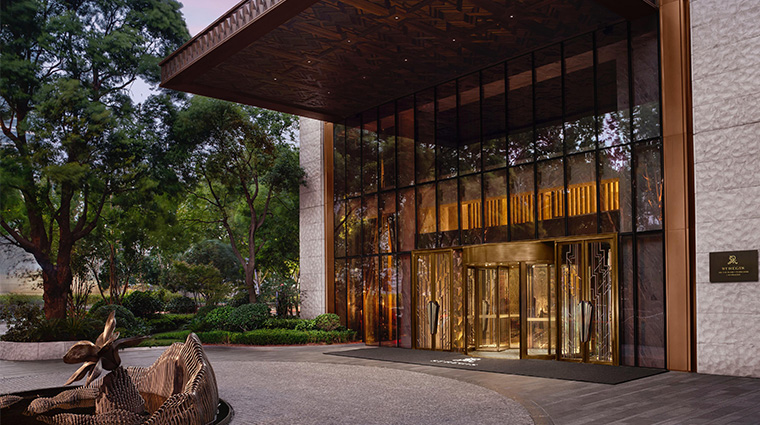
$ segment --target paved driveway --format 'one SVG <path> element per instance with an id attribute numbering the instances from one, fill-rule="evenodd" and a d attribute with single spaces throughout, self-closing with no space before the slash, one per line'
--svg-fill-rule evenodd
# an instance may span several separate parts
<path id="1" fill-rule="evenodd" d="M 755 424 L 760 422 L 760 379 L 670 372 L 617 385 L 597 384 L 386 362 L 325 355 L 325 352 L 358 348 L 364 345 L 338 345 L 334 346 L 256 347 L 207 346 L 206 350 L 216 374 L 221 397 L 230 402 L 236 413 L 234 423 L 249 424 L 477 424 L 552 424 L 706 424 L 739 423 Z M 55 361 L 37 362 L 0 362 L 0 393 L 61 385 L 78 366 Z M 126 349 L 122 356 L 124 365 L 150 365 L 164 348 Z"/>

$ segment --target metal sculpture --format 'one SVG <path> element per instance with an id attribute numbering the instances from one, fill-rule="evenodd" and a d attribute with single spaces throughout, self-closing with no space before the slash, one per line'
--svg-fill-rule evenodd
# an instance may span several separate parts
<path id="1" fill-rule="evenodd" d="M 84 387 L 65 391 L 53 397 L 40 397 L 29 403 L 28 412 L 43 422 L 56 425 L 114 424 L 121 425 L 207 424 L 214 421 L 219 403 L 217 387 L 214 373 L 197 336 L 191 332 L 184 343 L 174 343 L 149 367 L 121 367 L 118 350 L 139 343 L 144 337 L 118 339 L 118 332 L 114 332 L 116 323 L 113 311 L 105 324 L 104 331 L 95 342 L 81 341 L 72 346 L 64 358 L 65 363 L 85 362 L 69 379 L 66 385 L 88 376 Z M 52 416 L 42 415 L 54 409 L 67 409 L 92 406 L 96 409 L 94 415 L 61 413 Z M 111 372 L 98 379 L 103 369 Z"/>

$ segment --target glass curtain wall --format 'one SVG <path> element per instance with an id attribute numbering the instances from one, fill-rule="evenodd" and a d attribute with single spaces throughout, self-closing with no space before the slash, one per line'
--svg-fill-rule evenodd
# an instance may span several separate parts
<path id="1" fill-rule="evenodd" d="M 411 347 L 411 251 L 417 250 L 568 236 L 617 233 L 619 250 L 621 364 L 660 367 L 665 366 L 663 233 L 662 204 L 663 192 L 659 73 L 658 26 L 656 17 L 627 21 L 527 54 L 357 114 L 334 126 L 335 308 L 348 327 L 355 327 L 373 343 Z"/>

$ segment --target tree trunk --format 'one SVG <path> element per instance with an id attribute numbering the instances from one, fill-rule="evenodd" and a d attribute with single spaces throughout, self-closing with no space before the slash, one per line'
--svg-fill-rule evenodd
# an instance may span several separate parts
<path id="1" fill-rule="evenodd" d="M 45 315 L 47 320 L 56 319 L 62 319 L 66 317 L 67 298 L 72 282 L 73 278 L 70 265 L 56 266 L 43 268 L 43 283 L 44 295 L 43 293 Z"/>
<path id="2" fill-rule="evenodd" d="M 245 273 L 245 283 L 248 290 L 249 296 L 249 303 L 254 304 L 257 302 L 257 298 L 255 282 L 255 269 L 251 265 L 247 265 L 244 269 Z"/>

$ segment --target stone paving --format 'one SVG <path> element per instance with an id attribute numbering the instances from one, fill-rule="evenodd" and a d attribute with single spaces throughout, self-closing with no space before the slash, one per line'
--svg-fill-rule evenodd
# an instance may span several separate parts
<path id="1" fill-rule="evenodd" d="M 760 379 L 671 372 L 616 385 L 597 384 L 368 360 L 324 355 L 329 351 L 353 349 L 364 345 L 349 344 L 332 346 L 254 347 L 207 346 L 206 350 L 216 374 L 221 396 L 235 408 L 235 424 L 377 424 L 381 423 L 438 424 L 482 423 L 487 424 L 590 424 L 711 424 L 760 423 Z M 55 361 L 29 362 L 0 361 L 0 393 L 60 385 L 78 366 Z M 150 365 L 164 348 L 126 349 L 121 356 L 125 365 Z"/>

